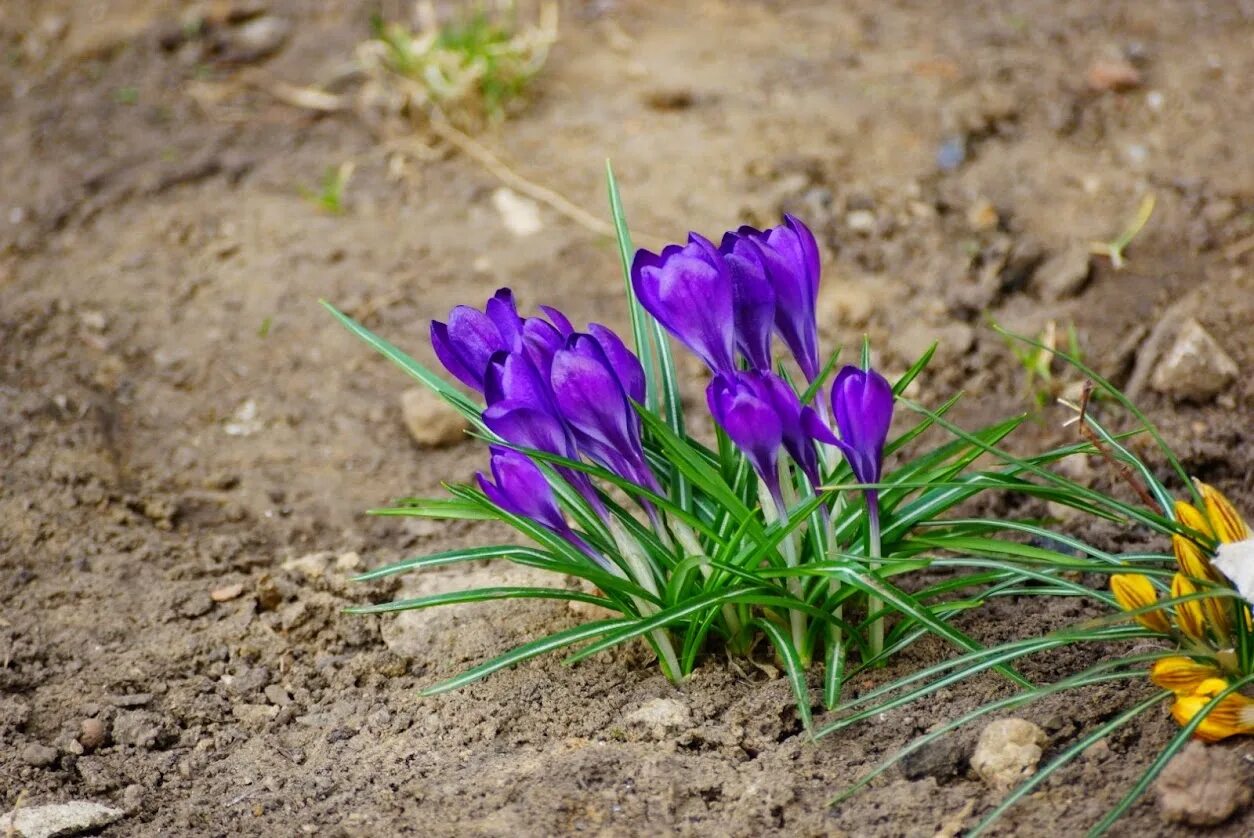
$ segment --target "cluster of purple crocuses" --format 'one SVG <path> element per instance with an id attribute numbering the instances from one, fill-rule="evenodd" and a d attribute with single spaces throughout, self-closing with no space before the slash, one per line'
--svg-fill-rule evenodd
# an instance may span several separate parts
<path id="1" fill-rule="evenodd" d="M 819 251 L 813 233 L 798 219 L 787 215 L 781 225 L 764 231 L 745 226 L 725 234 L 719 246 L 692 232 L 686 245 L 669 245 L 658 254 L 638 250 L 631 271 L 632 286 L 641 306 L 712 371 L 706 401 L 716 422 L 752 465 L 781 515 L 786 511 L 780 476 L 780 452 L 785 451 L 815 489 L 823 479 L 816 442 L 838 447 L 860 483 L 877 483 L 893 406 L 892 388 L 880 373 L 847 365 L 835 377 L 827 404 L 820 396 L 818 411 L 802 404 L 796 390 L 773 369 L 772 338 L 778 333 L 808 384 L 820 375 L 816 308 L 820 271 Z M 640 418 L 632 403 L 644 403 L 647 378 L 639 360 L 613 331 L 596 323 L 579 332 L 559 310 L 541 306 L 543 316 L 521 317 L 509 289 L 501 289 L 479 310 L 464 305 L 453 308 L 447 322 L 432 322 L 431 339 L 437 357 L 453 376 L 485 397 L 484 424 L 508 446 L 491 447 L 491 478 L 479 474 L 481 489 L 502 510 L 534 520 L 570 541 L 604 567 L 609 564 L 568 526 L 542 468 L 515 448 L 533 449 L 573 460 L 586 458 L 627 481 L 659 494 L 663 492 L 645 456 Z M 608 522 L 605 505 L 585 473 L 559 466 L 556 471 Z M 657 512 L 647 502 L 642 505 L 657 527 Z"/>

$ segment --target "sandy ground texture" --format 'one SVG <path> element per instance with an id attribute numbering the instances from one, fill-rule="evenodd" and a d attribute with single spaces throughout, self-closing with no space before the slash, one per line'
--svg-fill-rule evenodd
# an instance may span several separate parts
<path id="1" fill-rule="evenodd" d="M 348 584 L 348 574 L 412 554 L 501 539 L 491 527 L 371 520 L 362 510 L 472 476 L 485 457 L 474 443 L 419 448 L 401 417 L 406 378 L 340 330 L 315 302 L 325 296 L 428 362 L 427 320 L 509 283 L 527 305 L 554 301 L 576 320 L 625 325 L 619 270 L 610 240 L 540 206 L 538 231 L 522 238 L 503 223 L 497 177 L 422 133 L 386 141 L 358 112 L 320 115 L 279 102 L 265 86 L 328 79 L 368 33 L 369 4 L 282 1 L 201 4 L 213 24 L 196 32 L 179 24 L 190 3 L 7 0 L 0 8 L 0 719 L 0 810 L 87 799 L 118 810 L 105 835 L 958 834 L 1001 798 L 969 769 L 972 729 L 835 809 L 825 804 L 837 790 L 915 735 L 1008 688 L 995 679 L 973 682 L 813 744 L 802 735 L 785 681 L 711 655 L 683 688 L 669 686 L 639 647 L 570 667 L 542 658 L 448 696 L 422 700 L 417 689 L 536 635 L 580 620 L 567 606 L 527 602 L 379 619 L 342 616 L 343 605 L 387 599 L 399 586 Z M 525 110 L 478 139 L 518 172 L 604 217 L 603 159 L 613 157 L 633 226 L 667 240 L 797 212 L 819 232 L 826 253 L 821 322 L 828 345 L 869 335 L 892 371 L 939 338 L 941 353 L 918 395 L 934 402 L 960 388 L 968 392 L 967 422 L 1024 408 L 1021 374 L 988 318 L 1030 334 L 1072 323 L 1089 359 L 1134 391 L 1194 472 L 1254 514 L 1254 455 L 1249 426 L 1254 364 L 1254 97 L 1254 4 L 1246 2 L 621 2 L 566 4 L 561 36 Z M 998 834 L 1077 835 L 1113 804 L 1175 729 L 1163 710 L 1103 742 L 1007 814 Z M 1140 684 L 1054 700 L 1033 711 L 1049 757 L 1149 692 Z M 1068 624 L 1091 614 L 1075 602 L 998 603 L 963 624 L 987 642 Z M 1086 249 L 1122 231 L 1146 193 L 1158 202 L 1121 271 Z M 345 160 L 355 162 L 343 216 L 321 213 L 300 192 Z M 486 564 L 405 581 L 410 591 L 527 579 L 523 572 Z M 1167 363 L 1180 334 L 1204 330 L 1205 387 Z M 1116 834 L 1182 834 L 1148 794 Z M 1030 678 L 1053 679 L 1104 652 L 1077 650 L 1025 666 Z M 894 668 L 851 685 L 858 691 L 949 652 L 923 642 Z M 1027 446 L 1068 439 L 1053 409 L 1023 436 Z M 1236 741 L 1211 750 L 1234 757 L 1250 783 L 1252 745 Z M 1134 533 L 1090 531 L 1112 550 L 1139 543 Z M 1221 829 L 1254 832 L 1248 808 Z M 243 12 L 265 16 L 268 28 L 244 30 Z"/>

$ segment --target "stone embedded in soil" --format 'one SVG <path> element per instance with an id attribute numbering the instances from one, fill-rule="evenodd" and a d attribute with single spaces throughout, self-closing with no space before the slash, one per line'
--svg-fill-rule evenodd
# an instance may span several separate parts
<path id="1" fill-rule="evenodd" d="M 423 388 L 411 388 L 401 395 L 402 416 L 412 438 L 422 447 L 437 448 L 453 445 L 466 439 L 465 431 L 470 427 L 464 417 L 436 395 Z"/>
<path id="2" fill-rule="evenodd" d="M 210 599 L 214 602 L 221 603 L 233 600 L 242 595 L 244 588 L 243 583 L 235 583 L 215 589 L 210 592 Z"/>
<path id="3" fill-rule="evenodd" d="M 998 789 L 1010 788 L 1030 776 L 1039 762 L 1048 738 L 1043 730 L 1035 724 L 1023 719 L 1009 718 L 992 721 L 982 731 L 971 759 L 971 766 L 988 785 Z"/>
<path id="4" fill-rule="evenodd" d="M 31 807 L 23 806 L 0 817 L 0 834 L 17 838 L 56 838 L 60 836 L 70 836 L 101 828 L 120 819 L 124 815 L 122 811 L 91 801 L 74 801 L 70 802 Z"/>
<path id="5" fill-rule="evenodd" d="M 674 733 L 690 725 L 691 721 L 691 713 L 688 707 L 677 700 L 664 698 L 655 698 L 628 714 L 623 720 L 626 726 L 644 730 L 655 738 L 661 738 Z"/>
<path id="6" fill-rule="evenodd" d="M 1083 290 L 1091 276 L 1091 255 L 1087 246 L 1080 244 L 1073 244 L 1061 252 L 1050 257 L 1037 271 L 1034 277 L 1034 281 L 1044 299 L 1052 302 L 1075 296 Z"/>
<path id="7" fill-rule="evenodd" d="M 1163 821 L 1170 823 L 1181 823 L 1193 826 L 1214 826 L 1224 822 L 1250 803 L 1252 792 L 1246 776 L 1247 770 L 1236 752 L 1219 746 L 1209 746 L 1194 740 L 1169 762 L 1154 785 Z"/>
<path id="8" fill-rule="evenodd" d="M 899 763 L 902 773 L 907 779 L 914 780 L 930 777 L 941 780 L 961 775 L 965 770 L 971 757 L 971 743 L 969 739 L 955 736 L 943 736 L 906 755 Z"/>
<path id="9" fill-rule="evenodd" d="M 28 764 L 35 767 L 45 767 L 53 765 L 58 757 L 57 749 L 38 743 L 31 743 L 22 750 L 22 759 Z"/>
<path id="10" fill-rule="evenodd" d="M 1237 364 L 1208 331 L 1195 318 L 1187 318 L 1182 324 L 1174 342 L 1155 367 L 1149 382 L 1154 389 L 1179 401 L 1206 402 L 1218 395 L 1235 381 L 1239 373 Z"/>
<path id="11" fill-rule="evenodd" d="M 94 718 L 88 718 L 81 721 L 78 741 L 85 751 L 94 751 L 105 743 L 108 733 L 106 726 L 102 720 Z"/>

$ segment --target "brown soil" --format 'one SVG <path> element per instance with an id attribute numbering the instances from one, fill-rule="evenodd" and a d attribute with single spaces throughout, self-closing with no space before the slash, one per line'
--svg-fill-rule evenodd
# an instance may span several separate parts
<path id="1" fill-rule="evenodd" d="M 953 834 L 1000 800 L 964 767 L 971 730 L 910 777 L 896 771 L 838 809 L 824 805 L 833 793 L 916 734 L 1007 688 L 990 677 L 812 744 L 800 732 L 786 683 L 712 657 L 678 690 L 636 648 L 571 667 L 543 658 L 448 696 L 422 700 L 418 688 L 579 616 L 563 606 L 528 602 L 381 619 L 342 616 L 342 605 L 388 597 L 395 587 L 347 585 L 333 557 L 356 551 L 366 565 L 503 536 L 484 527 L 413 524 L 365 517 L 361 510 L 471 476 L 484 460 L 477 445 L 418 451 L 401 423 L 398 396 L 410 383 L 331 322 L 315 300 L 328 297 L 425 360 L 427 319 L 510 283 L 527 305 L 556 301 L 575 319 L 624 324 L 621 282 L 610 242 L 544 209 L 542 232 L 520 240 L 504 228 L 489 199 L 499 183 L 475 163 L 450 152 L 395 165 L 357 116 L 298 112 L 245 82 L 254 72 L 300 84 L 324 78 L 368 32 L 365 6 L 273 0 L 270 11 L 295 23 L 288 42 L 263 64 L 233 64 L 176 40 L 178 3 L 8 0 L 0 19 L 0 453 L 0 806 L 93 798 L 128 810 L 106 835 L 344 834 Z M 946 3 L 606 2 L 566 6 L 562 36 L 525 112 L 481 137 L 520 171 L 601 215 L 603 158 L 613 157 L 634 226 L 668 238 L 799 212 L 827 245 L 824 322 L 830 342 L 868 334 L 896 369 L 938 335 L 943 352 L 920 397 L 967 390 L 970 422 L 1022 407 L 1019 372 L 982 312 L 1024 333 L 1073 320 L 1088 356 L 1126 381 L 1148 326 L 1196 315 L 1247 374 L 1210 405 L 1175 405 L 1145 388 L 1139 399 L 1179 448 L 1188 468 L 1254 513 L 1254 451 L 1250 439 L 1254 238 L 1253 8 L 1248 3 L 1076 2 Z M 1001 824 L 1002 835 L 1076 835 L 1110 806 L 1174 730 L 1165 712 L 1152 712 L 1024 800 Z M 1102 258 L 1079 296 L 1049 300 L 1040 258 L 1119 233 L 1147 191 L 1159 204 L 1120 272 Z M 1055 700 L 1032 713 L 1050 735 L 1047 757 L 1148 691 L 1140 685 Z M 997 603 L 965 626 L 992 641 L 1073 622 L 1091 613 L 1074 602 Z M 298 191 L 344 160 L 357 161 L 343 216 L 320 214 Z M 659 696 L 683 703 L 691 719 L 673 730 L 637 729 L 624 718 Z M 1090 90 L 1087 68 L 1099 61 L 1131 61 L 1142 83 L 1121 93 Z M 1147 796 L 1116 829 L 1119 834 L 1178 834 Z M 434 574 L 420 584 L 451 588 L 520 573 L 494 565 Z M 1079 650 L 1025 667 L 1038 679 L 1073 670 L 1103 650 Z M 926 642 L 856 690 L 949 652 Z M 950 137 L 965 137 L 966 160 L 950 172 L 938 169 L 936 151 Z M 90 717 L 112 732 L 92 751 L 74 742 Z M 1059 416 L 1049 412 L 1033 438 L 1063 439 Z M 50 765 L 27 757 L 33 743 L 58 750 Z M 244 594 L 219 603 L 209 593 L 238 582 Z M 1229 834 L 1254 831 L 1254 812 L 1244 812 Z"/>

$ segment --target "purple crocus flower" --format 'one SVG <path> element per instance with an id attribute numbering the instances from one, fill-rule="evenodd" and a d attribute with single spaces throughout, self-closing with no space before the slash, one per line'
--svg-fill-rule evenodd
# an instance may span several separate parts
<path id="1" fill-rule="evenodd" d="M 765 392 L 757 376 L 752 373 L 740 373 L 729 375 L 716 375 L 707 387 L 707 403 L 711 413 L 718 424 L 745 455 L 774 498 L 780 503 L 780 488 L 777 467 L 779 450 L 783 442 L 783 429 L 769 393 Z"/>
<path id="2" fill-rule="evenodd" d="M 533 520 L 569 541 L 603 567 L 607 561 L 588 545 L 586 541 L 571 529 L 560 509 L 556 497 L 543 472 L 530 458 L 516 451 L 498 446 L 492 446 L 490 464 L 492 481 L 481 472 L 476 475 L 480 487 L 491 502 L 507 512 Z"/>
<path id="3" fill-rule="evenodd" d="M 863 370 L 853 366 L 845 366 L 837 375 L 832 387 L 831 404 L 839 434 L 839 438 L 826 426 L 814 411 L 808 408 L 804 412 L 803 420 L 806 429 L 815 439 L 840 448 L 859 482 L 876 483 L 880 481 L 884 448 L 893 414 L 893 394 L 891 384 L 876 370 Z"/>
<path id="4" fill-rule="evenodd" d="M 719 249 L 729 269 L 732 288 L 736 346 L 752 368 L 769 371 L 772 367 L 770 349 L 776 303 L 774 290 L 767 276 L 766 259 L 759 244 L 753 237 L 736 232 L 729 232 L 724 235 Z"/>
<path id="5" fill-rule="evenodd" d="M 517 312 L 512 292 L 507 288 L 502 288 L 489 300 L 482 312 L 468 306 L 460 305 L 453 308 L 447 322 L 433 321 L 430 328 L 431 343 L 437 357 L 450 373 L 469 387 L 482 393 L 484 389 L 484 377 L 492 356 L 498 352 L 515 350 L 521 346 L 523 334 L 523 323 Z"/>
<path id="6" fill-rule="evenodd" d="M 812 441 L 801 425 L 802 407 L 796 393 L 778 376 L 770 372 L 750 371 L 728 376 L 715 376 L 707 389 L 707 401 L 713 416 L 729 437 L 745 454 L 774 497 L 779 501 L 780 491 L 777 467 L 779 447 L 784 447 L 814 486 L 819 482 L 817 457 Z"/>
<path id="7" fill-rule="evenodd" d="M 554 354 L 550 382 L 559 413 L 573 432 L 580 447 L 590 458 L 623 477 L 656 491 L 659 485 L 646 464 L 640 435 L 640 420 L 630 403 L 628 388 L 643 391 L 643 372 L 635 359 L 608 329 L 599 329 L 601 338 L 589 334 L 575 333 L 568 339 L 566 347 Z M 602 341 L 611 345 L 611 351 L 607 353 Z"/>
<path id="8" fill-rule="evenodd" d="M 774 292 L 774 324 L 781 337 L 790 349 L 807 380 L 813 381 L 820 371 L 816 314 L 817 297 L 820 277 L 820 259 L 817 243 L 811 231 L 796 217 L 786 214 L 782 225 L 761 232 L 751 227 L 742 227 L 736 232 L 740 238 L 752 240 L 760 246 L 766 277 Z"/>
<path id="9" fill-rule="evenodd" d="M 722 256 L 712 243 L 697 233 L 690 233 L 688 245 L 668 245 L 658 255 L 642 249 L 636 252 L 631 271 L 633 289 L 642 306 L 681 342 L 701 358 L 716 374 L 734 372 L 735 331 L 730 270 Z"/>
<path id="10" fill-rule="evenodd" d="M 579 452 L 571 430 L 561 417 L 549 383 L 524 352 L 499 353 L 493 357 L 485 378 L 485 394 L 488 405 L 482 415 L 485 425 L 504 441 L 519 447 L 533 449 L 573 460 L 579 459 Z M 599 512 L 604 512 L 604 506 L 586 474 L 560 466 L 555 469 Z"/>

